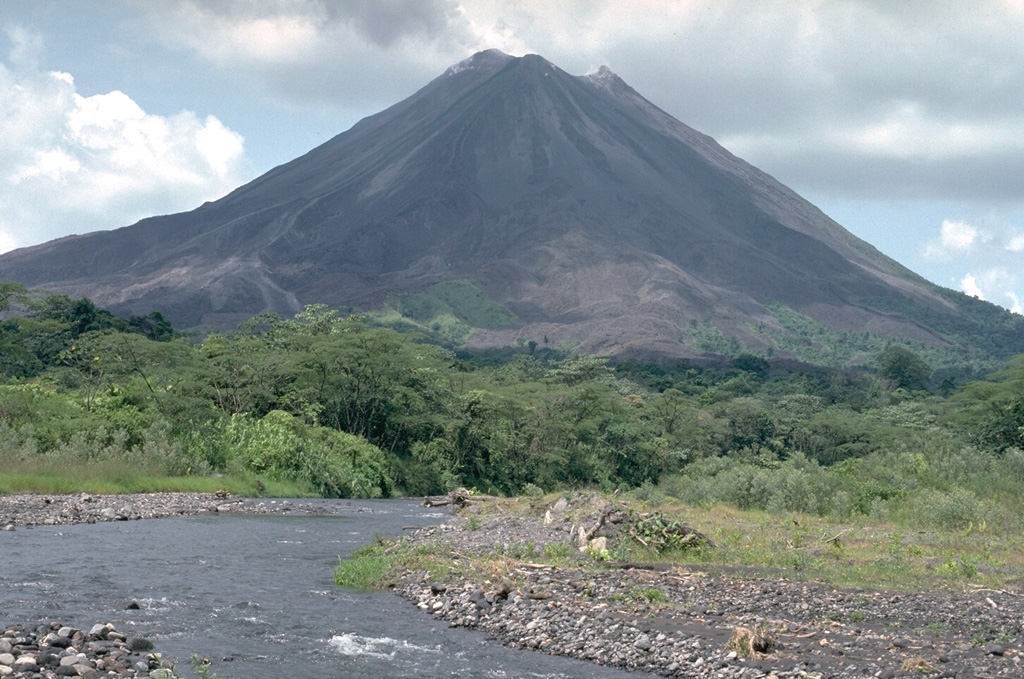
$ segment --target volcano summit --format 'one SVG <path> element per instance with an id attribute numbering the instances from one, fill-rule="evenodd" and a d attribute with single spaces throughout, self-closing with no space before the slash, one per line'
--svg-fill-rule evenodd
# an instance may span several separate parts
<path id="1" fill-rule="evenodd" d="M 780 308 L 794 310 L 834 329 L 863 331 L 935 344 L 948 342 L 941 329 L 977 301 L 930 284 L 848 232 L 794 192 L 654 106 L 605 67 L 589 76 L 571 76 L 536 54 L 516 58 L 490 49 L 456 64 L 412 96 L 358 124 L 310 152 L 191 212 L 151 218 L 121 229 L 70 237 L 0 255 L 0 279 L 88 298 L 118 314 L 144 314 L 158 309 L 178 327 L 227 327 L 264 309 L 289 316 L 310 302 L 365 311 L 386 306 L 424 324 L 440 308 L 468 329 L 459 340 L 476 347 L 543 339 L 597 354 L 693 356 L 692 328 L 709 327 L 754 349 L 771 346 Z"/>

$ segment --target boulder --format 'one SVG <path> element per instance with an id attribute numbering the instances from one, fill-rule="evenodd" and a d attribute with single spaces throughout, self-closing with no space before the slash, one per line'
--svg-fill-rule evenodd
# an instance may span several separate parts
<path id="1" fill-rule="evenodd" d="M 128 642 L 128 646 L 131 651 L 139 653 L 150 651 L 154 648 L 153 642 L 143 637 L 135 637 Z"/>

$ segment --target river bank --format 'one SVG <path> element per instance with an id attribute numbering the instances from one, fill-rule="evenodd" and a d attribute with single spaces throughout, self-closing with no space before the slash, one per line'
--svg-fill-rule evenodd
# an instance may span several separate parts
<path id="1" fill-rule="evenodd" d="M 396 543 L 411 551 L 438 555 L 451 564 L 452 577 L 437 578 L 417 569 L 407 570 L 394 580 L 394 590 L 426 614 L 451 626 L 481 630 L 503 646 L 580 659 L 606 666 L 673 677 L 727 679 L 926 676 L 971 679 L 1024 676 L 1020 639 L 1024 631 L 1024 601 L 1017 591 L 1001 590 L 903 592 L 831 586 L 787 578 L 748 577 L 686 565 L 618 564 L 577 550 L 579 527 L 592 528 L 602 511 L 591 499 L 575 497 L 572 504 L 558 502 L 538 512 L 463 512 L 440 525 L 421 528 Z M 208 494 L 160 494 L 131 496 L 0 496 L 0 526 L 60 525 L 203 514 L 324 514 L 343 510 L 314 501 L 241 499 Z M 601 531 L 611 546 L 622 537 L 622 516 L 611 515 Z M 468 562 L 487 564 L 467 577 Z"/>
<path id="2" fill-rule="evenodd" d="M 89 632 L 96 623 L 110 623 L 129 640 L 140 636 L 150 640 L 168 665 L 176 663 L 176 675 L 203 677 L 188 667 L 194 654 L 211 661 L 204 675 L 233 679 L 279 679 L 283 677 L 330 677 L 334 679 L 392 678 L 397 679 L 504 677 L 508 679 L 628 679 L 629 673 L 561 657 L 522 652 L 489 642 L 484 634 L 450 628 L 447 623 L 416 614 L 405 601 L 387 591 L 365 592 L 334 586 L 331 569 L 356 550 L 384 536 L 403 535 L 413 526 L 437 525 L 449 516 L 445 511 L 421 507 L 417 500 L 300 500 L 306 511 L 258 515 L 223 513 L 133 521 L 99 521 L 90 525 L 56 525 L 0 531 L 0 634 L 15 624 L 31 632 L 57 623 Z"/>
<path id="3" fill-rule="evenodd" d="M 252 498 L 239 498 L 221 493 L 160 493 L 113 495 L 95 495 L 82 493 L 69 495 L 0 495 L 0 529 L 13 530 L 20 527 L 62 525 L 214 514 L 301 514 L 310 515 L 338 513 L 338 505 L 312 501 Z"/>
<path id="4" fill-rule="evenodd" d="M 580 554 L 575 545 L 580 526 L 591 526 L 596 516 L 573 520 L 552 508 L 535 514 L 459 515 L 442 525 L 422 529 L 399 541 L 411 553 L 449 555 L 455 577 L 438 581 L 421 570 L 406 570 L 393 583 L 394 590 L 426 613 L 451 625 L 481 630 L 503 645 L 586 660 L 603 665 L 673 677 L 737 679 L 815 677 L 955 677 L 959 679 L 1024 676 L 1020 639 L 1024 629 L 1024 601 L 1015 591 L 905 592 L 839 587 L 782 578 L 745 577 L 686 565 L 618 564 Z M 622 537 L 612 524 L 607 535 L 611 542 Z"/>
<path id="5" fill-rule="evenodd" d="M 97 623 L 87 631 L 55 622 L 31 628 L 19 625 L 8 626 L 0 632 L 0 677 L 7 679 L 53 679 L 57 677 L 80 677 L 84 679 L 96 679 L 113 675 L 126 678 L 178 679 L 172 667 L 166 666 L 160 654 L 153 652 L 154 644 L 149 639 L 139 636 L 130 637 L 120 632 L 111 623 Z"/>

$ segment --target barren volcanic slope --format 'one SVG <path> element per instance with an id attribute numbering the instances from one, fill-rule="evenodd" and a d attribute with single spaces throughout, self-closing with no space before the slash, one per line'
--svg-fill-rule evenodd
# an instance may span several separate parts
<path id="1" fill-rule="evenodd" d="M 693 322 L 709 322 L 755 348 L 771 342 L 758 328 L 779 326 L 765 304 L 786 305 L 831 326 L 943 343 L 942 333 L 919 318 L 960 315 L 965 301 L 933 286 L 859 240 L 787 188 L 652 105 L 606 68 L 587 76 L 571 76 L 537 55 L 514 58 L 493 50 L 480 53 L 452 67 L 414 95 L 219 200 L 186 213 L 147 219 L 122 229 L 65 238 L 0 256 L 0 279 L 90 298 L 118 314 L 162 312 L 177 326 L 227 326 L 263 309 L 291 315 L 308 302 L 369 309 L 446 281 L 469 281 L 505 310 L 505 327 L 477 330 L 468 340 L 475 345 L 502 345 L 519 338 L 569 342 L 590 353 L 692 355 L 685 342 Z M 912 321 L 892 311 L 909 307 L 927 311 Z"/>

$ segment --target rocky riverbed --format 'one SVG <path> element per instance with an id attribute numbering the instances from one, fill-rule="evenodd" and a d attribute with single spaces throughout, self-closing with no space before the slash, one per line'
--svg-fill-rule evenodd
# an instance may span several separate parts
<path id="1" fill-rule="evenodd" d="M 338 511 L 337 505 L 326 505 L 311 501 L 241 498 L 235 498 L 224 492 L 214 493 L 164 493 L 109 495 L 76 494 L 70 495 L 0 495 L 0 529 L 13 530 L 19 527 L 41 525 L 61 525 L 107 521 L 121 521 L 217 513 L 258 514 L 324 514 Z"/>
<path id="2" fill-rule="evenodd" d="M 437 527 L 422 529 L 404 539 L 437 552 L 447 550 L 456 561 L 484 552 L 505 563 L 501 578 L 435 582 L 419 572 L 408 572 L 395 583 L 395 590 L 426 613 L 455 625 L 481 630 L 507 646 L 570 656 L 617 667 L 673 677 L 737 679 L 815 677 L 952 677 L 963 679 L 1024 676 L 1024 662 L 1019 641 L 1024 630 L 1024 601 L 1018 593 L 997 591 L 907 593 L 836 587 L 802 581 L 740 577 L 692 568 L 597 563 L 586 555 L 575 565 L 578 525 L 550 510 L 545 518 L 517 516 L 461 516 Z M 570 547 L 574 556 L 558 568 L 535 563 L 544 553 L 565 555 Z"/>
<path id="3" fill-rule="evenodd" d="M 1024 598 L 1018 592 L 990 591 L 912 593 L 835 587 L 805 581 L 743 577 L 691 567 L 598 562 L 577 550 L 579 527 L 594 526 L 599 508 L 591 500 L 575 498 L 573 508 L 562 502 L 537 515 L 465 512 L 441 525 L 421 529 L 403 539 L 460 561 L 483 553 L 501 562 L 502 576 L 443 582 L 431 581 L 420 572 L 408 571 L 395 582 L 395 590 L 424 612 L 453 625 L 482 630 L 504 645 L 665 676 L 690 678 L 747 679 L 941 677 L 981 679 L 1024 676 L 1021 639 L 1024 634 Z M 79 676 L 173 677 L 143 640 L 135 641 L 102 623 L 85 632 L 54 623 L 40 628 L 7 627 L 0 637 L 0 678 L 30 679 Z M 231 498 L 224 494 L 174 494 L 0 496 L 0 527 L 13 530 L 23 527 L 217 513 L 284 514 L 321 514 L 339 510 L 310 501 Z M 611 516 L 601 534 L 615 541 L 620 517 Z M 557 555 L 560 568 L 536 563 Z"/>
<path id="4" fill-rule="evenodd" d="M 153 652 L 153 642 L 143 637 L 130 637 L 121 633 L 111 624 L 96 624 L 86 631 L 55 623 L 29 629 L 19 626 L 6 627 L 0 635 L 0 677 L 7 679 L 56 679 L 60 677 L 80 677 L 84 679 L 98 679 L 109 676 L 132 677 L 147 677 L 153 679 L 175 679 L 173 668 L 165 667 L 160 655 Z"/>

